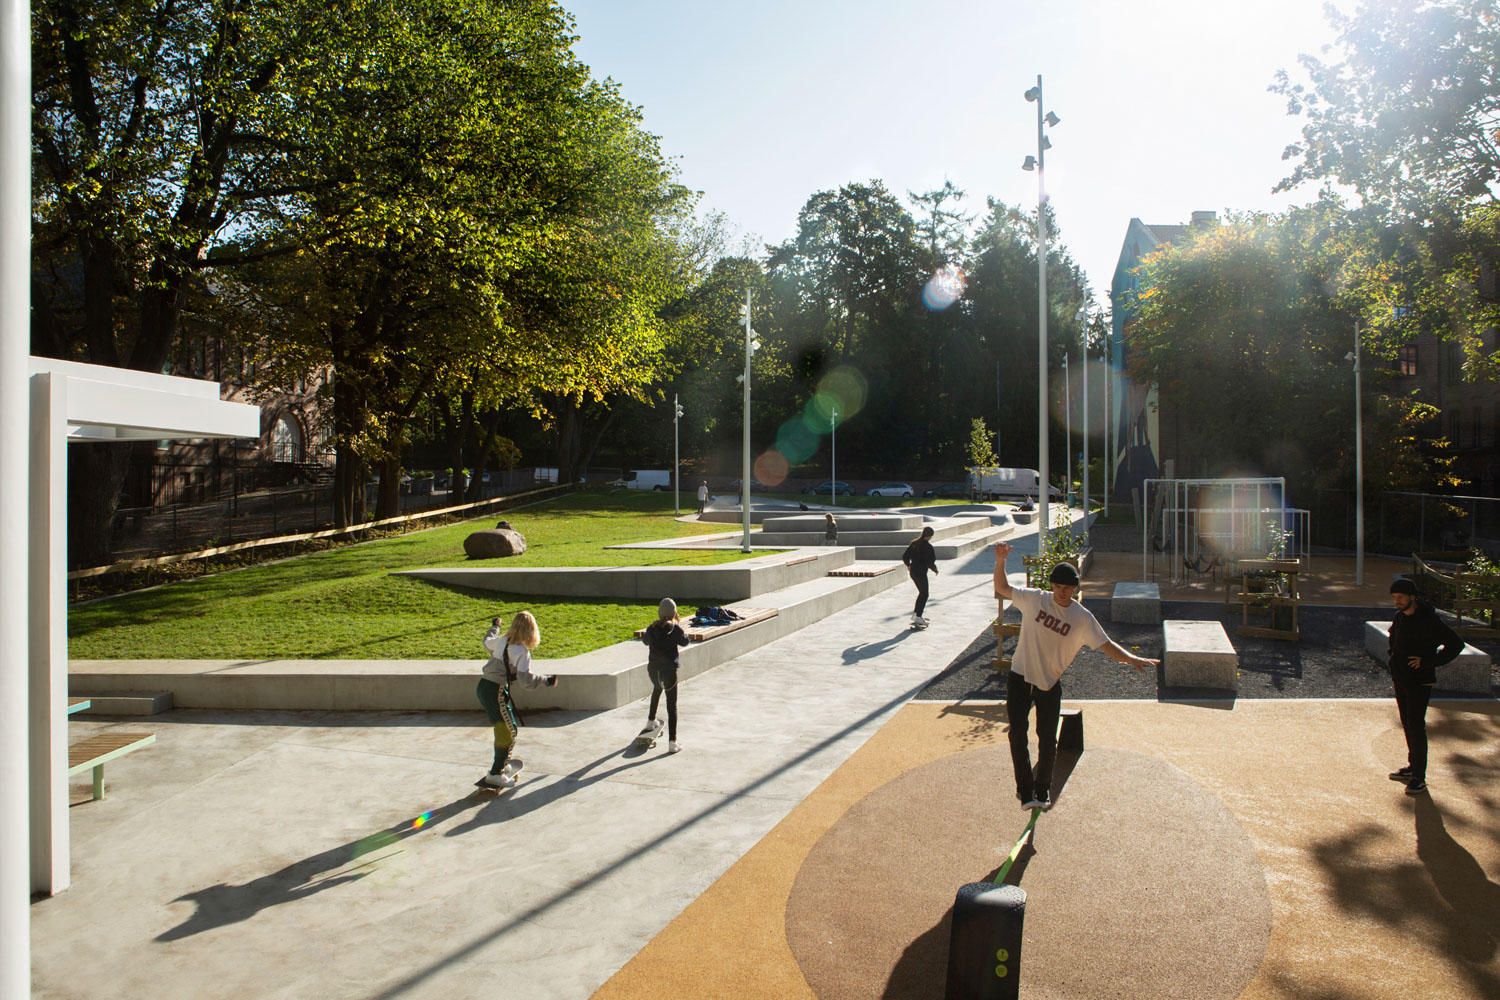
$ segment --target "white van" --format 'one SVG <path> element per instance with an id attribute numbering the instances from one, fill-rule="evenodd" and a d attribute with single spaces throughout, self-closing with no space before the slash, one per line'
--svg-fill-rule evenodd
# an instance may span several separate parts
<path id="1" fill-rule="evenodd" d="M 618 485 L 622 485 L 632 489 L 667 491 L 672 488 L 672 481 L 671 472 L 667 470 L 633 470 L 621 479 L 614 482 Z"/>
<path id="2" fill-rule="evenodd" d="M 977 492 L 979 499 L 1017 499 L 1024 497 L 1039 498 L 1038 485 L 1041 477 L 1036 469 L 989 467 L 974 467 L 969 469 L 969 483 L 971 491 Z M 1062 497 L 1061 491 L 1053 485 L 1049 490 L 1049 497 Z"/>

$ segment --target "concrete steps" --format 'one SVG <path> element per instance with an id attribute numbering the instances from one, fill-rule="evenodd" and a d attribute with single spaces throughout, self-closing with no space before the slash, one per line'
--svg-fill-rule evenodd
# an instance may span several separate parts
<path id="1" fill-rule="evenodd" d="M 94 692 L 84 695 L 90 699 L 90 707 L 74 714 L 81 716 L 151 716 L 174 708 L 172 692 L 167 690 L 153 691 L 133 691 Z M 70 695 L 77 696 L 83 692 L 70 691 Z"/>

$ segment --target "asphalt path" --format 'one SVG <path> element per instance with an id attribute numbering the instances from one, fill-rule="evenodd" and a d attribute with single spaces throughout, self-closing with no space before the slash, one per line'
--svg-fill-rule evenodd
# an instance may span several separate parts
<path id="1" fill-rule="evenodd" d="M 1241 614 L 1215 603 L 1163 601 L 1162 619 L 1221 621 L 1240 659 L 1239 699 L 1389 698 L 1392 692 L 1386 666 L 1365 652 L 1362 623 L 1376 620 L 1389 621 L 1394 611 L 1388 608 L 1301 605 L 1298 611 L 1300 641 L 1236 636 Z M 1165 687 L 1159 668 L 1142 674 L 1098 651 L 1084 648 L 1063 676 L 1063 698 L 1073 700 L 1127 699 L 1162 700 L 1223 699 L 1226 693 L 1219 690 Z M 937 701 L 1004 700 L 1005 678 L 993 669 L 997 641 L 990 627 L 984 624 L 971 643 L 918 697 Z M 1113 640 L 1143 656 L 1158 659 L 1163 655 L 1161 626 L 1111 622 L 1108 597 L 1083 601 Z M 1470 643 L 1489 653 L 1494 661 L 1500 662 L 1500 642 L 1470 639 Z M 1471 695 L 1437 689 L 1433 697 L 1473 700 Z M 1500 673 L 1492 666 L 1492 696 L 1500 697 Z M 1020 622 L 1019 612 L 1009 606 L 1006 621 Z M 1007 650 L 1012 649 L 1016 639 L 1007 639 Z"/>

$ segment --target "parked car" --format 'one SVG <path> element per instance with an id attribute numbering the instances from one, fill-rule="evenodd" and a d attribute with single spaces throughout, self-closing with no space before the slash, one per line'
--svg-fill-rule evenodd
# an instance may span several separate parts
<path id="1" fill-rule="evenodd" d="M 913 497 L 913 491 L 911 486 L 905 483 L 891 482 L 871 489 L 865 494 L 869 496 L 890 497 Z"/>
<path id="2" fill-rule="evenodd" d="M 944 483 L 932 488 L 923 491 L 923 497 L 949 497 L 966 498 L 970 496 L 970 489 L 968 484 L 960 482 Z"/>
<path id="3" fill-rule="evenodd" d="M 808 495 L 823 495 L 834 494 L 842 496 L 852 496 L 852 488 L 848 483 L 840 481 L 826 481 L 816 486 L 804 488 L 801 493 Z"/>

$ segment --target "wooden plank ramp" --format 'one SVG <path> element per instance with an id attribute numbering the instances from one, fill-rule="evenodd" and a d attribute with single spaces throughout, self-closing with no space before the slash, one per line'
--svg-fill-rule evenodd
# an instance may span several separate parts
<path id="1" fill-rule="evenodd" d="M 699 642 L 725 634 L 758 622 L 764 621 L 779 615 L 779 609 L 774 608 L 764 609 L 737 607 L 729 609 L 742 616 L 740 620 L 733 621 L 723 625 L 707 627 L 690 626 L 684 618 L 683 627 L 690 642 Z M 645 633 L 645 628 L 634 631 L 635 638 L 640 639 Z"/>
<path id="2" fill-rule="evenodd" d="M 850 577 L 869 578 L 876 577 L 895 570 L 903 564 L 892 562 L 856 562 L 847 566 L 829 571 L 827 575 L 831 577 Z"/>

